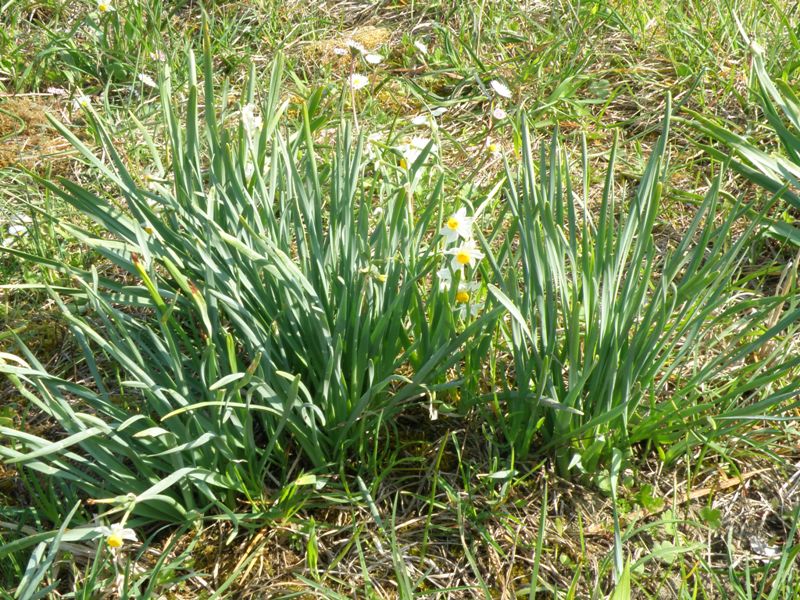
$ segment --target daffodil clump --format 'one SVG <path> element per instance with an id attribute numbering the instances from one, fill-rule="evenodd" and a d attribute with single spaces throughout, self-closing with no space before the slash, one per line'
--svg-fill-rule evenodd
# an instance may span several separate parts
<path id="1" fill-rule="evenodd" d="M 476 316 L 484 304 L 475 301 L 475 297 L 480 288 L 479 282 L 468 279 L 479 262 L 484 256 L 471 235 L 475 217 L 468 216 L 465 207 L 461 207 L 447 218 L 439 233 L 444 240 L 445 246 L 444 254 L 450 258 L 437 273 L 440 291 L 450 292 L 454 285 L 453 275 L 458 275 L 454 297 L 460 318 L 464 320 L 469 316 Z"/>

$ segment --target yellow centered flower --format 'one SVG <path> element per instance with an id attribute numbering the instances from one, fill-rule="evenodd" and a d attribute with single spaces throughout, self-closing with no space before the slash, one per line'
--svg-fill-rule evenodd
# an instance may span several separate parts
<path id="1" fill-rule="evenodd" d="M 100 2 L 99 4 L 98 2 L 98 10 L 101 12 L 106 12 L 110 9 L 110 4 L 104 2 Z"/>
<path id="2" fill-rule="evenodd" d="M 468 292 L 463 290 L 459 290 L 456 295 L 456 301 L 463 304 L 468 302 L 470 297 Z"/>
<path id="3" fill-rule="evenodd" d="M 455 258 L 458 263 L 462 265 L 468 265 L 471 261 L 471 257 L 469 253 L 464 250 L 460 250 L 456 253 Z"/>
<path id="4" fill-rule="evenodd" d="M 460 224 L 460 220 L 456 217 L 452 216 L 448 219 L 447 223 L 447 227 L 452 230 L 457 230 Z"/>
<path id="5" fill-rule="evenodd" d="M 112 548 L 120 548 L 123 544 L 123 539 L 120 533 L 113 533 L 107 537 L 107 545 Z"/>
<path id="6" fill-rule="evenodd" d="M 499 147 L 496 143 L 492 143 L 488 145 L 488 149 L 489 153 L 494 153 L 498 151 L 499 151 Z"/>

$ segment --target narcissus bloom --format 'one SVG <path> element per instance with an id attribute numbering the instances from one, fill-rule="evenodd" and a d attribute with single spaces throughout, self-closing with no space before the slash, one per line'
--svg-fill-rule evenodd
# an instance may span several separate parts
<path id="1" fill-rule="evenodd" d="M 248 134 L 252 134 L 261 128 L 263 121 L 262 117 L 258 114 L 256 106 L 252 103 L 248 103 L 241 108 L 241 119 L 243 127 Z"/>
<path id="2" fill-rule="evenodd" d="M 110 0 L 98 0 L 97 7 L 98 11 L 103 12 L 111 12 L 115 10 L 113 5 Z"/>
<path id="3" fill-rule="evenodd" d="M 454 270 L 462 270 L 467 266 L 473 266 L 477 261 L 482 259 L 484 255 L 478 248 L 473 240 L 467 240 L 460 246 L 449 249 L 444 253 L 452 256 L 451 265 Z"/>
<path id="4" fill-rule="evenodd" d="M 106 538 L 106 544 L 113 549 L 117 549 L 123 546 L 125 541 L 137 541 L 137 537 L 135 531 L 129 528 L 125 528 L 120 522 L 107 527 L 101 527 L 100 531 Z"/>
<path id="5" fill-rule="evenodd" d="M 437 271 L 437 277 L 439 284 L 439 289 L 442 293 L 450 289 L 452 282 L 452 273 L 448 267 L 443 267 Z"/>
<path id="6" fill-rule="evenodd" d="M 11 246 L 16 240 L 16 239 L 24 234 L 28 231 L 28 225 L 33 221 L 30 217 L 24 214 L 17 215 L 14 215 L 10 220 L 7 229 L 9 236 L 2 240 L 2 246 Z"/>
<path id="7" fill-rule="evenodd" d="M 467 318 L 467 316 L 476 316 L 479 311 L 483 308 L 484 304 L 471 301 L 473 295 L 481 286 L 476 282 L 460 282 L 458 288 L 455 299 L 459 307 L 459 315 L 462 320 Z"/>
<path id="8" fill-rule="evenodd" d="M 400 163 L 401 167 L 408 168 L 416 161 L 431 141 L 429 138 L 418 137 L 414 137 L 407 143 L 402 144 L 397 147 L 399 149 L 402 156 Z M 432 143 L 430 150 L 430 154 L 435 154 L 437 151 L 437 146 Z"/>
<path id="9" fill-rule="evenodd" d="M 349 78 L 349 83 L 352 89 L 356 91 L 361 90 L 369 84 L 369 80 L 366 76 L 357 73 L 353 73 Z"/>
<path id="10" fill-rule="evenodd" d="M 472 230 L 473 218 L 467 216 L 465 207 L 462 207 L 449 217 L 439 232 L 445 239 L 448 244 L 456 241 L 460 238 L 467 240 L 472 237 Z"/>

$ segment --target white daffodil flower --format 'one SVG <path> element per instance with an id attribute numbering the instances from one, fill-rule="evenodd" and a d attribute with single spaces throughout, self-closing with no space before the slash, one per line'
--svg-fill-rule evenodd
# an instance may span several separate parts
<path id="1" fill-rule="evenodd" d="M 467 240 L 460 246 L 446 250 L 445 253 L 452 256 L 451 265 L 452 269 L 461 271 L 468 266 L 472 267 L 485 256 L 478 248 L 474 240 Z"/>
<path id="2" fill-rule="evenodd" d="M 401 167 L 406 168 L 410 168 L 412 164 L 416 161 L 431 141 L 429 138 L 417 137 L 413 137 L 409 143 L 402 144 L 397 148 L 401 151 L 402 158 L 400 162 Z M 435 154 L 437 150 L 436 144 L 431 145 L 430 154 Z"/>
<path id="3" fill-rule="evenodd" d="M 461 320 L 466 320 L 468 315 L 473 317 L 477 316 L 484 307 L 484 303 L 482 302 L 476 303 L 468 302 L 463 304 L 459 305 L 458 311 L 458 315 Z"/>
<path id="4" fill-rule="evenodd" d="M 414 149 L 420 152 L 424 150 L 428 145 L 432 141 L 428 138 L 420 137 L 413 137 L 410 142 L 410 146 Z M 437 152 L 437 147 L 434 143 L 431 147 L 430 153 L 433 154 Z"/>
<path id="5" fill-rule="evenodd" d="M 511 90 L 507 86 L 501 82 L 497 80 L 493 80 L 490 82 L 490 86 L 497 95 L 507 99 L 510 99 L 512 96 Z"/>
<path id="6" fill-rule="evenodd" d="M 465 207 L 462 207 L 449 217 L 440 231 L 440 235 L 442 235 L 447 243 L 451 243 L 456 241 L 460 238 L 468 241 L 472 236 L 472 230 L 473 218 L 467 216 Z"/>
<path id="7" fill-rule="evenodd" d="M 111 1 L 109 0 L 98 0 L 97 5 L 97 10 L 103 13 L 109 12 L 113 12 L 115 9 Z"/>
<path id="8" fill-rule="evenodd" d="M 250 135 L 252 135 L 258 131 L 262 126 L 263 120 L 257 110 L 256 106 L 252 103 L 248 103 L 241 108 L 241 122 L 246 132 Z"/>
<path id="9" fill-rule="evenodd" d="M 437 271 L 437 277 L 439 285 L 439 292 L 445 292 L 449 290 L 452 284 L 452 275 L 451 270 L 447 267 L 443 267 Z"/>
<path id="10" fill-rule="evenodd" d="M 502 108 L 501 107 L 497 107 L 493 110 L 492 115 L 495 120 L 502 120 L 506 119 L 508 115 L 506 111 Z"/>
<path id="11" fill-rule="evenodd" d="M 476 316 L 483 307 L 485 303 L 477 303 L 471 301 L 474 293 L 480 288 L 480 284 L 476 282 L 466 282 L 462 281 L 459 284 L 455 298 L 456 302 L 459 306 L 459 317 L 463 320 L 470 316 Z"/>
<path id="12" fill-rule="evenodd" d="M 115 550 L 123 546 L 125 541 L 131 541 L 136 542 L 138 539 L 134 530 L 129 528 L 125 528 L 120 522 L 107 527 L 104 526 L 99 528 L 99 532 L 106 538 L 106 543 L 110 549 Z"/>
<path id="13" fill-rule="evenodd" d="M 351 88 L 355 91 L 359 91 L 369 85 L 369 79 L 365 75 L 354 73 L 349 77 L 349 84 Z"/>
<path id="14" fill-rule="evenodd" d="M 249 181 L 253 175 L 255 171 L 255 166 L 252 161 L 248 160 L 245 164 L 244 170 L 245 180 Z"/>
<path id="15" fill-rule="evenodd" d="M 2 245 L 8 247 L 12 246 L 17 240 L 17 239 L 28 231 L 27 225 L 33 221 L 28 215 L 22 214 L 18 214 L 12 216 L 8 223 L 7 231 L 8 237 L 2 239 Z"/>

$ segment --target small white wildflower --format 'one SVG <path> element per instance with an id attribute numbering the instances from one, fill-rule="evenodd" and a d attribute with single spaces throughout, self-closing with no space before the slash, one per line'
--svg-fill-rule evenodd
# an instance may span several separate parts
<path id="1" fill-rule="evenodd" d="M 490 86 L 495 93 L 500 96 L 504 98 L 509 99 L 513 96 L 510 90 L 506 85 L 501 82 L 497 80 L 493 80 L 490 82 Z"/>
<path id="2" fill-rule="evenodd" d="M 495 120 L 503 120 L 507 118 L 507 113 L 504 109 L 500 107 L 497 107 L 493 110 L 492 115 Z"/>
<path id="3" fill-rule="evenodd" d="M 486 150 L 488 154 L 492 157 L 498 156 L 502 153 L 502 149 L 499 143 L 491 141 L 490 139 L 487 139 L 486 146 Z"/>
<path id="4" fill-rule="evenodd" d="M 99 528 L 100 533 L 106 537 L 106 544 L 112 549 L 117 549 L 123 546 L 125 541 L 130 541 L 137 542 L 137 537 L 135 531 L 129 528 L 125 528 L 120 522 L 107 527 L 104 526 Z"/>
<path id="5" fill-rule="evenodd" d="M 467 266 L 473 266 L 477 261 L 482 259 L 484 255 L 477 247 L 476 243 L 472 240 L 466 240 L 461 246 L 449 249 L 444 253 L 453 256 L 451 264 L 453 270 L 462 270 Z"/>
<path id="6" fill-rule="evenodd" d="M 366 48 L 360 43 L 354 40 L 345 40 L 345 44 L 351 51 L 355 53 L 366 54 L 367 52 Z"/>
<path id="7" fill-rule="evenodd" d="M 366 76 L 357 73 L 353 73 L 349 78 L 349 84 L 354 91 L 357 91 L 362 89 L 369 85 L 369 80 Z"/>
<path id="8" fill-rule="evenodd" d="M 422 41 L 418 40 L 414 42 L 414 45 L 417 50 L 424 55 L 428 55 L 428 48 Z"/>
<path id="9" fill-rule="evenodd" d="M 424 114 L 420 114 L 411 119 L 412 124 L 417 126 L 428 125 L 430 122 L 430 117 Z"/>
<path id="10" fill-rule="evenodd" d="M 164 52 L 160 50 L 149 52 L 149 57 L 152 61 L 159 62 L 166 62 L 166 56 Z"/>
<path id="11" fill-rule="evenodd" d="M 344 48 L 339 47 L 335 47 L 333 51 L 334 54 L 340 56 L 346 55 L 348 51 Z"/>
<path id="12" fill-rule="evenodd" d="M 445 107 L 439 107 L 431 111 L 431 115 L 435 117 L 438 117 L 442 115 L 448 111 L 449 110 Z"/>
<path id="13" fill-rule="evenodd" d="M 49 94 L 60 96 L 62 96 L 67 95 L 67 91 L 65 89 L 58 87 L 49 87 L 45 90 Z"/>
<path id="14" fill-rule="evenodd" d="M 256 106 L 252 103 L 248 103 L 241 108 L 241 122 L 246 132 L 251 135 L 261 128 L 263 120 L 257 110 Z"/>
<path id="15" fill-rule="evenodd" d="M 140 73 L 137 77 L 142 84 L 148 87 L 153 88 L 158 88 L 157 83 L 150 76 L 145 73 Z"/>
<path id="16" fill-rule="evenodd" d="M 369 53 L 364 56 L 367 63 L 373 65 L 377 65 L 381 63 L 384 59 L 382 55 L 375 53 Z"/>
<path id="17" fill-rule="evenodd" d="M 92 102 L 91 98 L 83 94 L 79 94 L 73 99 L 72 104 L 73 110 L 86 109 L 90 107 Z"/>
<path id="18" fill-rule="evenodd" d="M 113 12 L 115 9 L 111 1 L 112 0 L 97 0 L 97 10 L 103 13 L 108 12 Z"/>
<path id="19" fill-rule="evenodd" d="M 439 232 L 445 239 L 448 244 L 456 241 L 460 238 L 467 240 L 472 237 L 472 227 L 474 218 L 467 216 L 465 207 L 461 207 L 453 214 L 449 217 Z"/>

